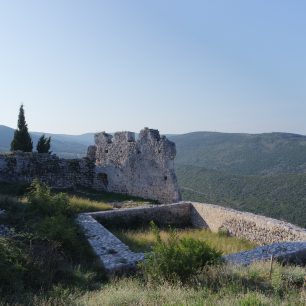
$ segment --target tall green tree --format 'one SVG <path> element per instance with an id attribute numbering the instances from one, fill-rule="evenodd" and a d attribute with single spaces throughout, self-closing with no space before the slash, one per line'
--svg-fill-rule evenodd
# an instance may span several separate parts
<path id="1" fill-rule="evenodd" d="M 27 124 L 25 119 L 24 108 L 22 104 L 20 107 L 18 119 L 18 126 L 16 130 L 15 129 L 14 137 L 11 143 L 11 151 L 15 151 L 20 150 L 24 152 L 32 152 L 33 146 L 33 145 L 30 134 L 29 135 Z"/>
<path id="2" fill-rule="evenodd" d="M 43 135 L 39 138 L 36 149 L 38 153 L 51 153 L 50 151 L 51 141 L 51 137 L 45 137 L 45 135 Z"/>

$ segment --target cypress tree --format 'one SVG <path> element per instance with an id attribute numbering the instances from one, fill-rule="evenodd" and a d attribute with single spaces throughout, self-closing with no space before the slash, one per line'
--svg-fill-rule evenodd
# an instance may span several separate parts
<path id="1" fill-rule="evenodd" d="M 39 138 L 36 149 L 38 153 L 52 153 L 48 150 L 50 150 L 50 147 L 51 137 L 45 137 L 45 135 L 43 135 Z"/>
<path id="2" fill-rule="evenodd" d="M 33 145 L 30 134 L 29 135 L 27 124 L 25 118 L 24 109 L 22 104 L 20 107 L 18 119 L 18 126 L 14 133 L 14 137 L 11 143 L 11 151 L 15 151 L 19 150 L 25 152 L 32 152 L 33 146 Z"/>

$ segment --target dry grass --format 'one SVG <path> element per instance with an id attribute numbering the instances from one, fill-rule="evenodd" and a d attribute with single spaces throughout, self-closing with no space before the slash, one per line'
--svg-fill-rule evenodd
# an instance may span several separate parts
<path id="1" fill-rule="evenodd" d="M 100 201 L 91 200 L 86 198 L 83 198 L 75 196 L 69 196 L 69 202 L 74 211 L 74 212 L 78 213 L 85 212 L 99 211 L 110 210 L 113 208 L 110 204 Z"/>
<path id="2" fill-rule="evenodd" d="M 122 278 L 103 285 L 98 289 L 94 291 L 80 292 L 70 292 L 60 288 L 55 291 L 51 297 L 42 296 L 34 298 L 34 304 L 49 306 L 53 305 L 104 306 L 150 306 L 169 305 L 186 306 L 190 305 L 205 306 L 265 306 L 306 305 L 306 292 L 301 281 L 306 273 L 305 267 L 283 266 L 275 263 L 271 280 L 269 276 L 269 263 L 257 263 L 248 267 L 225 265 L 208 267 L 208 270 L 203 271 L 196 283 L 183 285 L 179 284 L 173 285 L 164 282 L 159 284 L 146 283 L 140 277 L 126 278 Z M 275 278 L 278 279 L 279 286 L 275 287 Z"/>
<path id="3" fill-rule="evenodd" d="M 189 237 L 200 240 L 205 242 L 212 247 L 223 252 L 223 254 L 228 254 L 242 251 L 252 249 L 257 245 L 246 240 L 211 232 L 210 230 L 204 229 L 178 229 L 177 234 L 180 238 Z M 138 229 L 136 230 L 114 230 L 113 233 L 121 240 L 129 246 L 132 250 L 136 252 L 141 251 L 149 251 L 155 242 L 155 237 L 153 233 L 148 229 Z M 160 233 L 163 240 L 169 239 L 170 230 L 161 230 Z"/>

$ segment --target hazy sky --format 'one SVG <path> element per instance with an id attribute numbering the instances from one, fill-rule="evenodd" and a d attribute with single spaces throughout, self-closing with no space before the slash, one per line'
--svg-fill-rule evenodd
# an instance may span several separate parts
<path id="1" fill-rule="evenodd" d="M 16 127 L 19 104 L 24 103 L 29 130 L 68 133 L 74 134 L 91 131 L 139 130 L 145 126 L 159 129 L 164 133 L 180 133 L 198 130 L 237 132 L 258 132 L 285 131 L 306 134 L 306 0 L 296 0 L 205 0 L 172 0 L 117 0 L 82 0 L 40 0 L 34 1 L 0 0 L 0 124 Z"/>

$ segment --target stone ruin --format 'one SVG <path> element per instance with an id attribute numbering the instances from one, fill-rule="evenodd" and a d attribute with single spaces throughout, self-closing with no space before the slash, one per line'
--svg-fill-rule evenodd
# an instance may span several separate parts
<path id="1" fill-rule="evenodd" d="M 53 188 L 64 189 L 81 187 L 92 188 L 98 190 L 125 194 L 153 200 L 163 203 L 171 203 L 179 201 L 181 197 L 174 169 L 174 160 L 176 153 L 175 144 L 159 134 L 158 130 L 145 128 L 141 131 L 137 140 L 133 132 L 117 132 L 113 136 L 104 132 L 95 135 L 95 145 L 88 148 L 87 157 L 80 159 L 63 159 L 53 155 L 45 154 L 17 152 L 6 154 L 0 154 L 0 181 L 13 183 L 20 182 L 30 183 L 36 177 Z"/>
<path id="2" fill-rule="evenodd" d="M 211 204 L 191 202 L 180 202 L 175 204 L 153 205 L 149 207 L 141 207 L 79 214 L 77 220 L 82 228 L 89 243 L 109 276 L 133 272 L 137 269 L 137 264 L 144 259 L 144 253 L 135 253 L 107 229 L 108 225 L 113 224 L 128 226 L 138 224 L 148 224 L 151 220 L 162 226 L 204 228 L 209 229 L 213 232 L 221 232 L 227 235 L 245 239 L 254 242 L 260 246 L 250 250 L 223 256 L 224 261 L 236 265 L 248 265 L 256 261 L 265 261 L 274 259 L 284 263 L 306 264 L 306 230 L 285 222 L 255 214 L 235 210 Z"/>
<path id="3" fill-rule="evenodd" d="M 113 136 L 104 132 L 95 135 L 95 145 L 89 147 L 87 157 L 96 163 L 96 175 L 94 183 L 94 188 L 117 193 L 122 193 L 149 199 L 157 200 L 162 203 L 171 203 L 179 201 L 181 198 L 174 169 L 174 159 L 176 155 L 176 148 L 174 143 L 170 141 L 164 136 L 160 136 L 159 131 L 146 128 L 141 131 L 137 140 L 135 138 L 135 134 L 131 132 L 117 132 Z"/>

